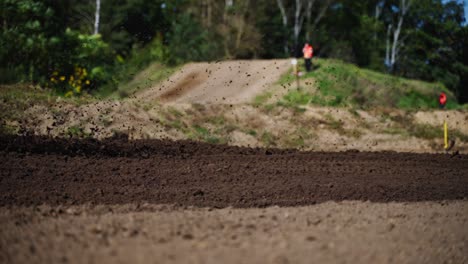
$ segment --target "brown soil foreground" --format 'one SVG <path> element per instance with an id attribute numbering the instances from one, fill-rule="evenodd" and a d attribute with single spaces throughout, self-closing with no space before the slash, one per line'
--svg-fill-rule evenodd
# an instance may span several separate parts
<path id="1" fill-rule="evenodd" d="M 115 138 L 99 141 L 91 139 L 79 140 L 39 137 L 0 136 L 0 263 L 468 263 L 468 156 L 457 154 L 418 154 L 387 152 L 300 152 L 292 150 L 241 148 L 184 141 L 146 140 L 129 141 L 125 138 Z"/>
<path id="2" fill-rule="evenodd" d="M 0 208 L 0 263 L 7 263 L 281 263 L 468 263 L 468 202 L 463 201 L 443 202 L 389 203 L 384 204 L 364 202 L 330 202 L 304 207 L 271 207 L 263 209 L 182 209 L 176 207 L 132 204 L 113 206 L 65 206 L 55 207 L 45 206 L 25 208 Z"/>
<path id="3" fill-rule="evenodd" d="M 174 142 L 154 140 L 130 141 L 123 139 L 111 139 L 106 141 L 53 139 L 38 137 L 1 137 L 0 142 L 0 206 L 22 205 L 27 206 L 44 204 L 57 205 L 147 203 L 157 204 L 173 204 L 188 206 L 223 208 L 229 206 L 240 207 L 293 206 L 308 205 L 329 201 L 360 200 L 376 202 L 462 200 L 468 198 L 468 156 L 456 154 L 432 154 L 340 152 L 334 153 L 255 149 L 186 142 Z"/>

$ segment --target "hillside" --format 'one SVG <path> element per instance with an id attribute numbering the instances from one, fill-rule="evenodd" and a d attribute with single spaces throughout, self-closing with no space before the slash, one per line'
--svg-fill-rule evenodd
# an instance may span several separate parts
<path id="1" fill-rule="evenodd" d="M 313 71 L 302 75 L 299 82 L 299 89 L 297 89 L 296 79 L 291 70 L 282 76 L 276 89 L 272 89 L 256 98 L 256 102 L 277 102 L 284 105 L 312 105 L 362 108 L 365 109 L 379 107 L 385 107 L 403 109 L 425 109 L 438 108 L 438 97 L 441 92 L 445 92 L 449 97 L 447 108 L 452 109 L 459 108 L 453 94 L 441 84 L 407 79 L 360 68 L 354 65 L 331 59 L 315 59 Z"/>
<path id="2" fill-rule="evenodd" d="M 401 78 L 361 68 L 354 65 L 331 59 L 314 59 L 314 71 L 307 73 L 303 72 L 302 60 L 300 64 L 301 75 L 298 90 L 295 76 L 289 59 L 279 60 L 220 61 L 209 63 L 190 63 L 176 69 L 172 68 L 165 69 L 158 63 L 151 65 L 127 84 L 121 84 L 120 93 L 124 95 L 132 94 L 139 100 L 173 104 L 188 103 L 232 104 L 247 103 L 261 104 L 266 103 L 275 103 L 292 106 L 314 105 L 365 108 L 386 107 L 404 109 L 423 109 L 438 108 L 437 98 L 442 91 L 448 94 L 448 109 L 454 109 L 459 108 L 453 94 L 441 84 Z"/>
<path id="3" fill-rule="evenodd" d="M 192 63 L 176 68 L 165 69 L 162 65 L 149 67 L 128 84 L 122 84 L 119 94 L 124 97 L 117 99 L 99 100 L 87 97 L 69 99 L 52 96 L 43 90 L 23 88 L 2 88 L 2 130 L 11 133 L 30 133 L 55 136 L 104 138 L 123 133 L 132 138 L 156 138 L 187 139 L 241 146 L 292 148 L 312 150 L 339 151 L 353 149 L 373 151 L 386 150 L 413 152 L 443 152 L 443 121 L 448 120 L 450 137 L 457 141 L 457 151 L 468 152 L 468 113 L 465 107 L 454 103 L 453 96 L 441 85 L 400 78 L 378 73 L 334 60 L 314 60 L 315 71 L 301 76 L 298 90 L 289 60 L 261 61 L 231 61 L 211 63 Z M 448 110 L 438 110 L 437 97 L 441 90 L 447 92 L 449 97 Z M 146 82 L 144 76 L 158 76 Z M 146 84 L 138 88 L 135 84 Z M 153 81 L 159 78 L 160 82 Z"/>

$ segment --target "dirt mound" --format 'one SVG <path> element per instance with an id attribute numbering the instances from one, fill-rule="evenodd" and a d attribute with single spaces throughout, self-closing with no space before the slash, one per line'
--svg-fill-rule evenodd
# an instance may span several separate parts
<path id="1" fill-rule="evenodd" d="M 327 201 L 366 200 L 378 202 L 401 201 L 422 201 L 467 199 L 468 195 L 468 155 L 447 155 L 396 153 L 368 153 L 352 152 L 332 153 L 296 152 L 228 147 L 186 142 L 171 143 L 163 141 L 129 141 L 121 139 L 113 139 L 102 142 L 90 140 L 86 141 L 49 140 L 42 138 L 30 137 L 1 139 L 0 190 L 0 206 L 12 205 L 67 204 L 117 204 L 136 203 L 171 204 L 216 207 L 262 207 L 274 205 L 293 206 L 313 204 Z"/>
<path id="2" fill-rule="evenodd" d="M 152 88 L 139 92 L 136 96 L 137 99 L 148 101 L 156 100 L 166 103 L 213 103 L 222 104 L 245 103 L 251 102 L 255 96 L 267 89 L 285 73 L 290 68 L 290 64 L 289 60 L 259 60 L 245 61 L 240 60 L 236 61 L 228 61 L 208 63 L 191 63 L 184 66 L 176 73 L 163 82 Z"/>
<path id="3" fill-rule="evenodd" d="M 63 138 L 58 137 L 54 138 L 43 136 L 26 136 L 0 135 L 0 151 L 33 154 L 54 154 L 74 156 L 98 156 L 121 157 L 130 157 L 145 158 L 151 155 L 176 156 L 225 155 L 278 155 L 298 152 L 298 150 L 251 148 L 212 144 L 185 140 L 177 141 L 153 139 L 147 140 L 129 140 L 125 134 L 120 134 L 111 138 L 101 140 L 97 140 L 92 138 L 83 139 Z"/>

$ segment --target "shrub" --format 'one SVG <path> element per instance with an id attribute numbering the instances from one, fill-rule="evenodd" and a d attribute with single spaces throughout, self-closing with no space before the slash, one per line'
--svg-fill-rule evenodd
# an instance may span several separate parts
<path id="1" fill-rule="evenodd" d="M 169 35 L 169 55 L 166 61 L 170 64 L 178 64 L 190 61 L 196 61 L 213 60 L 219 57 L 220 49 L 217 41 L 214 40 L 216 36 L 212 33 L 204 29 L 188 15 L 180 15 L 176 22 L 173 23 L 172 27 L 172 31 Z"/>

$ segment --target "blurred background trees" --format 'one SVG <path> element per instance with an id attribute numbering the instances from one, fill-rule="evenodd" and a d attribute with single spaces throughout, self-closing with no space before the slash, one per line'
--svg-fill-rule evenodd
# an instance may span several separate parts
<path id="1" fill-rule="evenodd" d="M 0 0 L 0 83 L 27 82 L 38 83 L 69 95 L 98 89 L 106 85 L 111 90 L 153 61 L 168 64 L 180 64 L 186 62 L 225 59 L 278 58 L 301 55 L 299 51 L 306 40 L 311 42 L 317 56 L 336 58 L 368 68 L 410 78 L 441 82 L 456 94 L 460 102 L 468 102 L 468 29 L 464 20 L 463 1 L 428 0 L 257 0 L 75 0 Z"/>

